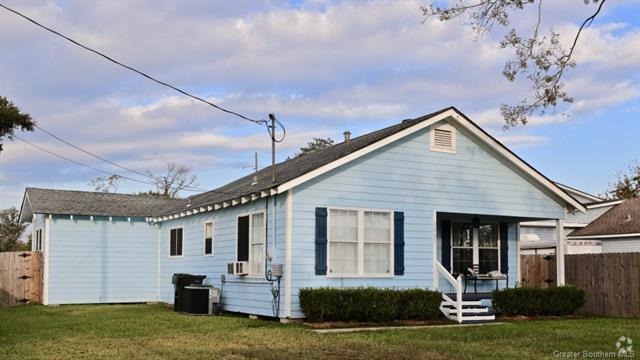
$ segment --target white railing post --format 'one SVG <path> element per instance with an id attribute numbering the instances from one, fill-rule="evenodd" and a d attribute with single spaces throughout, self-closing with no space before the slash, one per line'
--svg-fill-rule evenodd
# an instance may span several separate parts
<path id="1" fill-rule="evenodd" d="M 462 323 L 462 280 L 461 276 L 458 276 L 456 280 L 456 307 L 457 311 L 456 313 L 457 321 L 458 323 Z"/>

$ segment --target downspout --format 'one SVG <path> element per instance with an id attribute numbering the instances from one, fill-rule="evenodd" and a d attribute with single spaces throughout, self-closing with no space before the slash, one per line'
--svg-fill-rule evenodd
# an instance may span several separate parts
<path id="1" fill-rule="evenodd" d="M 160 302 L 160 289 L 161 267 L 161 249 L 162 223 L 158 223 L 157 226 L 157 280 L 157 301 Z"/>

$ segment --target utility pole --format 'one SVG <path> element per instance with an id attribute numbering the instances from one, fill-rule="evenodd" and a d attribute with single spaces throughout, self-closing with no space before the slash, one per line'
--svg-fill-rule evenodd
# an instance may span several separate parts
<path id="1" fill-rule="evenodd" d="M 269 126 L 270 130 L 270 134 L 272 142 L 272 182 L 275 183 L 276 181 L 276 172 L 275 165 L 276 151 L 275 130 L 276 126 L 275 125 L 276 119 L 274 114 L 270 112 L 269 116 L 271 123 Z"/>

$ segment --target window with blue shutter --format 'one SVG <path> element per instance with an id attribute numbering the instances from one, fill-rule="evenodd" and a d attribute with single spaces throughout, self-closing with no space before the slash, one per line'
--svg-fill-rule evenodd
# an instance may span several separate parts
<path id="1" fill-rule="evenodd" d="M 404 275 L 404 248 L 405 244 L 404 239 L 404 213 L 398 211 L 394 213 L 394 275 Z"/>
<path id="2" fill-rule="evenodd" d="M 317 207 L 315 213 L 316 218 L 315 235 L 315 275 L 327 275 L 327 208 Z"/>
<path id="3" fill-rule="evenodd" d="M 500 225 L 500 272 L 504 274 L 508 274 L 509 269 L 508 258 L 508 241 L 509 235 L 508 237 L 509 224 L 506 222 L 501 222 Z"/>

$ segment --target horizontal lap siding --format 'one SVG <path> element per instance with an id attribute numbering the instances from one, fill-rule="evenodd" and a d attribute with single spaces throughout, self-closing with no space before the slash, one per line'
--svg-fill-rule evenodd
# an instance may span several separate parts
<path id="1" fill-rule="evenodd" d="M 619 238 L 599 239 L 597 240 L 602 240 L 602 253 L 617 253 L 636 252 L 640 252 L 640 237 L 632 237 L 630 238 Z"/>
<path id="2" fill-rule="evenodd" d="M 54 216 L 51 222 L 51 228 L 49 254 L 49 304 L 89 303 L 147 302 L 157 300 L 157 248 L 155 227 L 141 220 L 118 220 L 114 221 L 77 218 L 72 220 L 67 216 Z"/>
<path id="3" fill-rule="evenodd" d="M 407 288 L 412 287 L 428 288 L 432 286 L 432 233 L 433 211 L 538 218 L 557 218 L 565 216 L 562 207 L 544 193 L 494 157 L 486 150 L 458 130 L 456 155 L 429 151 L 429 133 L 426 129 L 380 149 L 293 189 L 293 252 L 292 317 L 302 317 L 297 296 L 299 289 L 303 287 L 334 286 L 338 287 L 367 286 Z M 315 207 L 342 207 L 390 209 L 405 212 L 405 275 L 391 278 L 368 279 L 333 279 L 314 275 Z M 516 223 L 510 224 L 509 273 L 512 286 L 517 276 L 517 258 Z"/>
<path id="4" fill-rule="evenodd" d="M 271 284 L 263 277 L 241 277 L 226 275 L 228 262 L 236 261 L 237 225 L 237 218 L 243 215 L 265 210 L 265 199 L 247 204 L 163 222 L 160 229 L 161 236 L 160 261 L 160 300 L 167 303 L 174 303 L 174 289 L 170 279 L 174 273 L 188 273 L 207 276 L 205 283 L 220 287 L 222 274 L 226 280 L 222 286 L 221 303 L 225 310 L 273 317 L 272 306 Z M 267 221 L 269 250 L 272 257 L 272 263 L 284 263 L 285 200 L 283 196 L 278 196 L 276 203 L 276 211 L 274 212 L 273 198 L 269 198 Z M 169 257 L 169 232 L 171 228 L 183 226 L 183 257 Z M 214 256 L 204 256 L 204 223 L 208 221 L 214 221 L 213 248 Z M 273 231 L 275 226 L 275 236 Z"/>

